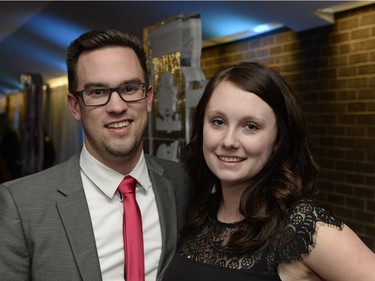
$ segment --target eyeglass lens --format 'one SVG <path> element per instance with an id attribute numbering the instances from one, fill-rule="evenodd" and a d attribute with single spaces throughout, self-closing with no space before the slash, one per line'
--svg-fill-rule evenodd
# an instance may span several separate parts
<path id="1" fill-rule="evenodd" d="M 100 88 L 94 87 L 86 89 L 82 93 L 82 97 L 86 105 L 102 105 L 106 104 L 109 100 L 113 92 L 117 92 L 125 102 L 137 101 L 144 98 L 146 93 L 146 89 L 144 83 L 131 83 L 133 84 L 128 84 L 115 88 Z"/>

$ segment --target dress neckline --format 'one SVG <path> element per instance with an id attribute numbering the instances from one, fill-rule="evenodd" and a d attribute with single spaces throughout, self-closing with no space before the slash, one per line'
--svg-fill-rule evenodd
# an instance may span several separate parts
<path id="1" fill-rule="evenodd" d="M 225 228 L 235 228 L 240 226 L 244 220 L 243 218 L 242 220 L 235 222 L 229 223 L 223 222 L 217 219 L 217 217 L 211 217 L 210 215 L 209 219 L 211 222 L 220 227 Z"/>

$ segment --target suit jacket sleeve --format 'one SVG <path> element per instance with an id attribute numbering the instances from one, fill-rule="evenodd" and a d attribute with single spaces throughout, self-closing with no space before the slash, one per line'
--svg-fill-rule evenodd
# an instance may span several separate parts
<path id="1" fill-rule="evenodd" d="M 9 182 L 0 185 L 0 280 L 12 281 L 35 280 L 40 281 L 102 281 L 101 274 L 93 229 L 80 175 L 79 162 L 79 156 L 77 155 L 67 161 L 42 172 Z"/>
<path id="2" fill-rule="evenodd" d="M 30 254 L 27 247 L 21 220 L 14 201 L 7 188 L 3 184 L 0 187 L 0 273 L 1 279 L 9 281 L 12 280 L 30 280 L 29 270 L 30 266 Z"/>

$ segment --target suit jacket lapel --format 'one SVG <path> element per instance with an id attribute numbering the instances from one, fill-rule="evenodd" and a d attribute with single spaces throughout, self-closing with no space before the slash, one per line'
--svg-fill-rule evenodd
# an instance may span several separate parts
<path id="1" fill-rule="evenodd" d="M 77 155 L 67 162 L 65 171 L 62 171 L 62 177 L 58 187 L 58 191 L 62 196 L 57 202 L 57 208 L 70 243 L 71 248 L 83 280 L 92 281 L 102 281 L 99 261 L 97 253 L 95 239 L 92 226 L 88 207 L 81 180 L 79 165 L 79 155 Z"/>
<path id="2" fill-rule="evenodd" d="M 175 208 L 171 207 L 176 205 L 175 200 L 174 194 L 173 187 L 171 183 L 167 178 L 163 177 L 163 168 L 159 164 L 148 157 L 146 157 L 147 164 L 151 180 L 154 190 L 158 209 L 159 213 L 159 217 L 161 226 L 162 240 L 162 250 L 158 270 L 158 276 L 172 257 L 175 251 L 177 238 L 177 225 L 176 212 Z"/>

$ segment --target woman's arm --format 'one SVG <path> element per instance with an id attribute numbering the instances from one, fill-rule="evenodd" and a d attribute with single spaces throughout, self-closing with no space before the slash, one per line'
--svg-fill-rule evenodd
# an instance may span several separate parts
<path id="1" fill-rule="evenodd" d="M 375 255 L 361 240 L 347 225 L 343 225 L 342 230 L 329 226 L 319 224 L 316 230 L 316 244 L 309 254 L 303 259 L 302 263 L 307 266 L 310 270 L 322 279 L 328 281 L 366 281 L 375 280 Z"/>

